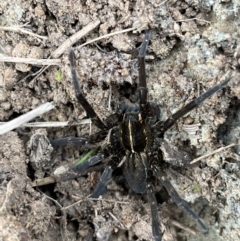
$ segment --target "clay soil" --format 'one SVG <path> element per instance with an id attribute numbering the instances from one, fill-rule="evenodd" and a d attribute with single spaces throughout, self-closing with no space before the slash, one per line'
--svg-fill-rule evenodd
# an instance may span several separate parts
<path id="1" fill-rule="evenodd" d="M 33 120 L 32 122 L 69 122 L 67 127 L 49 127 L 39 128 L 21 127 L 0 136 L 0 241 L 13 241 L 38 240 L 45 241 L 62 240 L 66 241 L 113 240 L 152 240 L 150 208 L 146 196 L 134 193 L 127 185 L 120 167 L 107 187 L 109 191 L 98 200 L 87 199 L 96 186 L 108 160 L 70 180 L 63 181 L 56 179 L 46 185 L 36 186 L 36 181 L 59 175 L 67 172 L 73 175 L 72 164 L 94 146 L 74 147 L 69 146 L 54 148 L 50 141 L 62 137 L 71 136 L 88 138 L 90 132 L 97 133 L 95 125 L 77 124 L 86 117 L 86 113 L 74 96 L 68 59 L 69 47 L 57 55 L 55 51 L 67 40 L 76 33 L 92 23 L 96 23 L 92 30 L 87 32 L 73 44 L 77 58 L 77 68 L 83 92 L 102 120 L 115 111 L 120 102 L 138 102 L 138 83 L 137 52 L 146 30 L 151 29 L 151 39 L 146 58 L 146 68 L 149 99 L 160 105 L 162 121 L 208 89 L 231 75 L 232 80 L 219 92 L 179 120 L 165 135 L 165 142 L 187 151 L 195 158 L 203 156 L 200 160 L 186 168 L 175 167 L 170 163 L 166 163 L 165 173 L 178 192 L 189 204 L 209 228 L 209 232 L 205 235 L 192 219 L 176 206 L 160 183 L 155 182 L 155 190 L 158 203 L 158 212 L 163 241 L 222 240 L 227 241 L 240 240 L 240 81 L 240 27 L 240 5 L 238 0 L 207 1 L 191 0 L 178 1 L 174 0 L 101 1 L 89 0 L 85 1 L 21 0 L 0 0 L 0 121 L 7 122 L 29 111 L 46 102 L 53 102 L 55 106 L 53 110 Z M 50 66 L 40 74 L 41 64 L 12 63 L 1 60 L 3 56 L 40 59 L 61 59 L 61 64 Z M 105 38 L 77 49 L 82 44 L 101 36 L 130 28 L 130 31 Z M 206 157 L 204 155 L 231 144 L 237 144 Z"/>

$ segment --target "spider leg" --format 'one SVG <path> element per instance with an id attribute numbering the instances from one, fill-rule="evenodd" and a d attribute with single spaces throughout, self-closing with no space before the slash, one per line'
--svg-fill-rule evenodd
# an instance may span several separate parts
<path id="1" fill-rule="evenodd" d="M 108 133 L 108 131 L 100 131 L 96 133 L 91 135 L 87 138 L 83 137 L 76 137 L 70 136 L 72 137 L 65 137 L 52 140 L 50 142 L 54 149 L 55 148 L 59 146 L 70 146 L 74 147 L 81 146 L 85 145 L 89 143 L 90 144 L 94 144 L 101 141 L 105 139 Z"/>
<path id="2" fill-rule="evenodd" d="M 169 194 L 175 203 L 185 212 L 194 220 L 199 224 L 203 232 L 208 232 L 208 228 L 200 219 L 197 214 L 192 211 L 185 200 L 181 198 L 170 182 L 162 171 L 161 171 L 155 164 L 152 169 L 154 174 L 160 181 L 167 190 Z"/>
<path id="3" fill-rule="evenodd" d="M 148 91 L 146 81 L 146 77 L 145 58 L 147 49 L 150 39 L 150 31 L 147 31 L 144 38 L 139 51 L 138 58 L 138 62 L 139 82 L 139 93 L 140 105 L 141 113 L 145 116 L 152 117 L 156 116 L 157 118 L 159 115 L 159 109 L 157 105 L 155 103 L 147 101 L 147 95 Z"/>
<path id="4" fill-rule="evenodd" d="M 105 193 L 107 191 L 107 187 L 106 186 L 110 180 L 112 176 L 113 171 L 117 168 L 120 163 L 121 162 L 124 155 L 124 151 L 122 147 L 118 147 L 119 150 L 117 154 L 113 155 L 105 169 L 101 177 L 99 182 L 94 190 L 94 191 L 91 196 L 93 198 L 97 198 L 101 195 Z"/>
<path id="5" fill-rule="evenodd" d="M 55 139 L 51 141 L 50 142 L 54 149 L 55 148 L 59 146 L 73 146 L 71 147 L 81 146 L 85 145 L 87 143 L 86 138 L 69 137 L 65 137 L 63 138 Z"/>
<path id="6" fill-rule="evenodd" d="M 161 241 L 161 237 L 159 229 L 159 223 L 160 225 L 158 214 L 157 202 L 156 197 L 155 197 L 153 188 L 151 184 L 148 184 L 147 187 L 147 191 L 148 201 L 150 205 L 151 212 L 152 226 L 152 233 L 155 241 Z"/>
<path id="7" fill-rule="evenodd" d="M 142 43 L 141 47 L 139 51 L 138 58 L 138 62 L 139 80 L 139 92 L 140 102 L 140 106 L 144 109 L 147 103 L 147 91 L 148 93 L 146 82 L 145 62 L 145 57 L 148 45 L 150 38 L 150 33 L 151 32 L 147 31 Z"/>
<path id="8" fill-rule="evenodd" d="M 69 55 L 69 59 L 71 68 L 72 79 L 74 88 L 75 90 L 75 94 L 78 100 L 86 112 L 89 117 L 90 117 L 92 121 L 96 126 L 102 130 L 104 130 L 108 128 L 98 116 L 92 107 L 84 96 L 81 90 L 79 82 L 79 79 L 77 75 L 76 68 L 76 58 L 73 49 L 70 49 Z"/>
<path id="9" fill-rule="evenodd" d="M 80 163 L 75 164 L 74 169 L 74 171 L 79 172 L 81 172 L 92 166 L 93 166 L 102 161 L 104 158 L 103 154 L 100 153 L 98 154 L 88 158 L 87 160 L 84 160 Z"/>
<path id="10" fill-rule="evenodd" d="M 177 120 L 198 106 L 205 100 L 211 96 L 216 92 L 219 90 L 220 90 L 231 80 L 231 76 L 228 76 L 224 81 L 207 90 L 205 93 L 201 94 L 201 95 L 190 102 L 181 109 L 179 110 L 165 121 L 163 123 L 159 122 L 156 125 L 156 129 L 161 132 L 163 133 L 164 132 L 174 125 Z"/>
<path id="11" fill-rule="evenodd" d="M 108 164 L 105 169 L 95 189 L 94 190 L 94 191 L 91 196 L 93 198 L 97 198 L 101 195 L 105 193 L 107 190 L 106 184 L 107 186 L 107 184 L 110 180 L 112 176 L 113 169 Z"/>

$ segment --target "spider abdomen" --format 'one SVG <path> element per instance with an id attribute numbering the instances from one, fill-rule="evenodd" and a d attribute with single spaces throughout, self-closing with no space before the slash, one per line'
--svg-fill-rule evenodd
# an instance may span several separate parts
<path id="1" fill-rule="evenodd" d="M 120 130 L 121 130 L 121 140 L 124 147 L 124 148 L 133 153 L 135 152 L 139 153 L 144 151 L 148 148 L 150 141 L 151 143 L 150 133 L 150 129 L 148 125 L 143 119 L 141 113 L 125 113 L 123 119 Z"/>

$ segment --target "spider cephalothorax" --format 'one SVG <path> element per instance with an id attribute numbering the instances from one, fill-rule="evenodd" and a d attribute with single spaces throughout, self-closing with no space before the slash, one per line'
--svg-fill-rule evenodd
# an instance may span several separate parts
<path id="1" fill-rule="evenodd" d="M 160 147 L 164 145 L 162 139 L 165 132 L 181 117 L 198 106 L 206 99 L 222 88 L 232 79 L 229 77 L 224 81 L 208 90 L 168 118 L 166 121 L 161 122 L 159 116 L 160 111 L 157 103 L 148 102 L 147 95 L 147 89 L 145 69 L 145 57 L 147 48 L 150 38 L 150 34 L 148 31 L 145 36 L 138 55 L 139 67 L 139 103 L 128 105 L 124 103 L 120 104 L 116 112 L 108 117 L 103 122 L 99 117 L 84 96 L 81 90 L 75 67 L 76 63 L 74 51 L 71 48 L 69 57 L 73 82 L 77 99 L 81 104 L 92 121 L 101 131 L 92 135 L 88 139 L 88 143 L 96 143 L 96 137 L 104 138 L 110 129 L 112 129 L 112 135 L 110 139 L 110 144 L 103 149 L 96 155 L 87 159 L 84 163 L 79 164 L 75 168 L 76 171 L 84 170 L 108 157 L 111 159 L 106 166 L 98 184 L 93 192 L 92 197 L 96 198 L 103 194 L 106 190 L 106 184 L 110 181 L 113 171 L 118 167 L 124 156 L 127 157 L 123 166 L 123 173 L 130 187 L 137 193 L 147 193 L 149 202 L 151 208 L 152 226 L 152 230 L 155 241 L 161 241 L 161 235 L 159 229 L 160 225 L 157 210 L 157 203 L 152 184 L 152 179 L 155 178 L 162 183 L 175 203 L 201 226 L 203 232 L 207 232 L 208 228 L 190 208 L 186 202 L 179 195 L 168 180 L 161 167 L 163 161 L 163 154 Z M 86 138 L 64 138 L 54 142 L 55 146 L 58 142 L 67 144 L 75 141 L 82 146 L 86 144 Z M 184 160 L 177 160 L 171 164 L 181 166 Z"/>

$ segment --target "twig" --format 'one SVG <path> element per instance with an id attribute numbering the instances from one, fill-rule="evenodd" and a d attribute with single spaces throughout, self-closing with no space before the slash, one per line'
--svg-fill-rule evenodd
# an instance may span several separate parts
<path id="1" fill-rule="evenodd" d="M 55 107 L 53 104 L 53 103 L 48 102 L 44 104 L 27 113 L 22 115 L 19 117 L 4 124 L 0 126 L 0 135 L 2 135 L 18 127 L 34 118 L 43 114 L 51 110 Z"/>
<path id="2" fill-rule="evenodd" d="M 37 190 L 42 193 L 45 197 L 52 201 L 58 206 L 61 211 L 63 207 L 62 206 L 58 201 L 52 198 L 43 192 L 38 188 Z"/>
<path id="3" fill-rule="evenodd" d="M 229 148 L 234 147 L 232 146 L 240 145 L 238 144 L 233 143 L 229 145 L 224 147 L 220 147 L 220 148 L 208 154 L 206 154 L 197 158 L 193 159 L 190 163 L 191 164 L 193 164 L 205 158 L 217 153 Z"/>
<path id="4" fill-rule="evenodd" d="M 47 40 L 48 38 L 44 36 L 39 35 L 31 32 L 19 26 L 5 27 L 1 27 L 0 25 L 0 30 L 8 31 L 19 32 L 25 34 L 26 34 L 42 39 Z"/>
<path id="5" fill-rule="evenodd" d="M 62 53 L 67 49 L 71 47 L 75 42 L 79 40 L 95 28 L 99 25 L 100 21 L 98 20 L 93 22 L 92 22 L 87 25 L 87 26 L 83 28 L 78 32 L 72 36 L 68 39 L 52 53 L 51 57 L 55 58 L 59 58 Z M 39 76 L 49 68 L 49 66 L 45 66 L 47 67 L 42 67 L 42 68 L 36 77 L 31 80 L 33 81 L 39 77 Z"/>
<path id="6" fill-rule="evenodd" d="M 51 56 L 54 58 L 58 58 L 59 57 L 68 49 L 80 39 L 86 35 L 88 33 L 94 29 L 100 24 L 100 20 L 96 20 L 96 21 L 90 23 L 85 27 L 73 35 L 69 38 L 59 47 L 53 52 Z"/>
<path id="7" fill-rule="evenodd" d="M 30 58 L 12 57 L 0 54 L 0 62 L 7 62 L 18 63 L 22 63 L 36 65 L 60 65 L 61 63 L 61 59 L 40 59 Z"/>
<path id="8" fill-rule="evenodd" d="M 48 184 L 61 182 L 70 180 L 75 179 L 81 176 L 85 175 L 89 172 L 102 170 L 105 165 L 104 161 L 103 163 L 99 164 L 100 165 L 90 167 L 86 170 L 82 171 L 81 173 L 77 173 L 73 171 L 67 171 L 63 173 L 42 178 L 37 179 L 32 182 L 32 187 L 34 187 L 46 185 Z M 71 169 L 71 164 L 70 167 Z"/>

